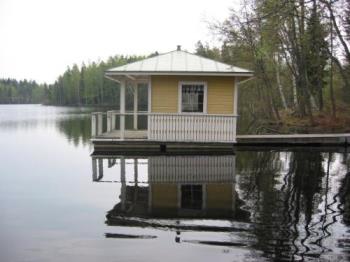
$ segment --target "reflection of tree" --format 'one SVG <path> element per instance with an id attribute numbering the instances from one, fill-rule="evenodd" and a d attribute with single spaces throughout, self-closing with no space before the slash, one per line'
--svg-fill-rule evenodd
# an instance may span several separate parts
<path id="1" fill-rule="evenodd" d="M 59 131 L 63 133 L 68 140 L 73 142 L 75 146 L 78 146 L 80 142 L 81 143 L 85 145 L 89 143 L 91 128 L 90 117 L 91 116 L 87 115 L 85 116 L 81 116 L 66 118 L 57 121 L 57 124 Z"/>
<path id="2" fill-rule="evenodd" d="M 325 174 L 322 164 L 323 164 L 323 157 L 321 153 L 317 152 L 294 152 L 290 162 L 290 171 L 292 184 L 287 190 L 292 208 L 286 203 L 286 208 L 290 209 L 291 215 L 292 233 L 293 237 L 294 255 L 300 255 L 303 257 L 306 253 L 321 252 L 317 246 L 321 246 L 320 242 L 315 244 L 310 240 L 320 234 L 324 236 L 324 232 L 314 233 L 318 224 L 325 221 L 324 219 L 314 224 L 312 224 L 313 215 L 317 213 L 317 207 L 322 201 L 322 195 L 327 194 L 327 187 L 323 191 L 322 179 Z M 330 157 L 328 160 L 328 167 L 329 167 L 331 159 Z M 326 186 L 328 182 L 328 175 L 327 177 Z"/>
<path id="3" fill-rule="evenodd" d="M 339 196 L 340 202 L 342 206 L 343 216 L 343 222 L 348 225 L 350 225 L 350 172 L 348 172 L 344 178 L 345 179 L 342 179 L 340 188 L 339 189 Z"/>
<path id="4" fill-rule="evenodd" d="M 327 193 L 326 184 L 322 183 L 326 173 L 323 168 L 324 160 L 323 154 L 318 152 L 293 152 L 289 153 L 271 152 L 246 152 L 237 157 L 238 171 L 240 166 L 248 167 L 248 174 L 242 169 L 239 188 L 240 187 L 243 200 L 247 202 L 252 216 L 252 220 L 256 225 L 256 247 L 264 252 L 267 257 L 277 259 L 285 259 L 289 260 L 298 257 L 304 258 L 304 255 L 316 254 L 317 256 L 323 250 L 320 246 L 322 242 L 312 243 L 317 239 L 319 235 L 325 235 L 326 225 L 321 225 L 328 217 L 321 217 L 321 221 L 313 221 L 314 214 L 319 213 L 318 208 L 323 199 L 322 197 Z M 290 167 L 284 172 L 282 167 L 287 164 Z M 332 158 L 329 158 L 328 165 L 332 162 Z M 316 232 L 321 229 L 321 232 Z"/>
<path id="5" fill-rule="evenodd" d="M 280 153 L 276 152 L 241 152 L 244 153 L 237 157 L 237 162 L 238 170 L 242 169 L 243 175 L 240 179 L 240 188 L 242 192 L 242 199 L 248 203 L 250 209 L 252 222 L 256 223 L 255 236 L 256 234 L 256 248 L 264 251 L 268 255 L 280 257 L 281 250 L 279 250 L 280 247 L 284 248 L 286 247 L 274 242 L 282 239 L 276 235 L 279 233 L 277 229 L 283 219 L 280 211 L 283 207 L 282 203 L 280 200 L 280 192 L 276 188 L 278 181 L 279 172 L 281 169 L 282 163 L 280 159 Z"/>
<path id="6" fill-rule="evenodd" d="M 291 189 L 291 193 L 292 200 L 295 204 L 294 215 L 298 222 L 300 216 L 299 212 L 303 212 L 305 215 L 305 221 L 307 225 L 311 222 L 312 214 L 317 210 L 317 206 L 321 201 L 320 194 L 322 187 L 322 178 L 325 174 L 322 166 L 323 160 L 321 153 L 311 152 L 300 152 L 296 153 L 293 153 L 292 158 L 290 164 L 290 168 L 289 172 L 294 175 L 292 179 L 294 189 Z"/>
<path id="7" fill-rule="evenodd" d="M 350 173 L 349 162 L 344 162 L 346 163 L 348 168 L 347 169 L 348 172 L 342 180 L 341 180 L 339 189 L 338 194 L 340 205 L 339 203 L 338 207 L 341 211 L 343 219 L 344 224 L 348 226 L 350 225 Z M 343 247 L 347 254 L 347 259 L 349 262 L 350 258 L 350 242 L 349 238 L 345 235 L 342 239 L 338 239 L 338 246 L 339 246 Z M 347 159 L 348 161 L 350 158 Z"/>

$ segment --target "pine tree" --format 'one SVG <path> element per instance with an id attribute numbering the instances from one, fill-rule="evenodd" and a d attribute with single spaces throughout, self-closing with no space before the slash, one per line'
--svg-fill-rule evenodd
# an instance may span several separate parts
<path id="1" fill-rule="evenodd" d="M 325 83 L 325 69 L 329 57 L 327 52 L 328 46 L 326 39 L 327 33 L 325 29 L 325 25 L 321 23 L 316 1 L 314 0 L 310 18 L 308 20 L 306 32 L 306 63 L 307 73 L 309 84 L 311 94 L 317 96 L 319 110 L 322 111 L 324 106 L 323 95 L 323 91 Z"/>

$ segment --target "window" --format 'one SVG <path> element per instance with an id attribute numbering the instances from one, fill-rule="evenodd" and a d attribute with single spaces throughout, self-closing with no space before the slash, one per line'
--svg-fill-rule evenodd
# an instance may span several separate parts
<path id="1" fill-rule="evenodd" d="M 203 113 L 207 110 L 205 110 L 206 96 L 206 85 L 203 83 L 195 83 L 197 82 L 189 83 L 183 82 L 181 83 L 180 84 L 180 112 L 190 112 Z"/>
<path id="2" fill-rule="evenodd" d="M 203 197 L 203 189 L 202 185 L 181 185 L 181 208 L 188 209 L 202 209 Z"/>

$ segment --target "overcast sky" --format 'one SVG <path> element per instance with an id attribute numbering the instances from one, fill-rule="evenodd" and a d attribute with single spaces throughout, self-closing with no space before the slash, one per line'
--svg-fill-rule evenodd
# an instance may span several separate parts
<path id="1" fill-rule="evenodd" d="M 109 56 L 118 54 L 133 55 L 131 54 L 146 55 L 154 51 L 163 52 L 174 50 L 179 43 L 187 51 L 193 51 L 195 44 L 198 40 L 211 43 L 215 40 L 210 32 L 206 21 L 224 20 L 229 14 L 229 8 L 234 7 L 239 0 L 176 0 L 170 1 L 160 0 L 33 0 L 0 0 L 0 78 L 32 79 L 41 82 L 52 83 L 70 64 L 102 60 Z"/>

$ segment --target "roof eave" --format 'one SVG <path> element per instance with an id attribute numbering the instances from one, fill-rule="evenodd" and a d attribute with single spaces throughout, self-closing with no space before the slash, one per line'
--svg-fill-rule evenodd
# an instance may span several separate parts
<path id="1" fill-rule="evenodd" d="M 104 76 L 118 76 L 133 75 L 137 76 L 162 75 L 177 75 L 182 76 L 180 75 L 191 76 L 240 76 L 251 77 L 254 75 L 252 71 L 244 72 L 196 72 L 170 71 L 141 71 L 143 72 L 137 71 L 106 71 Z"/>

